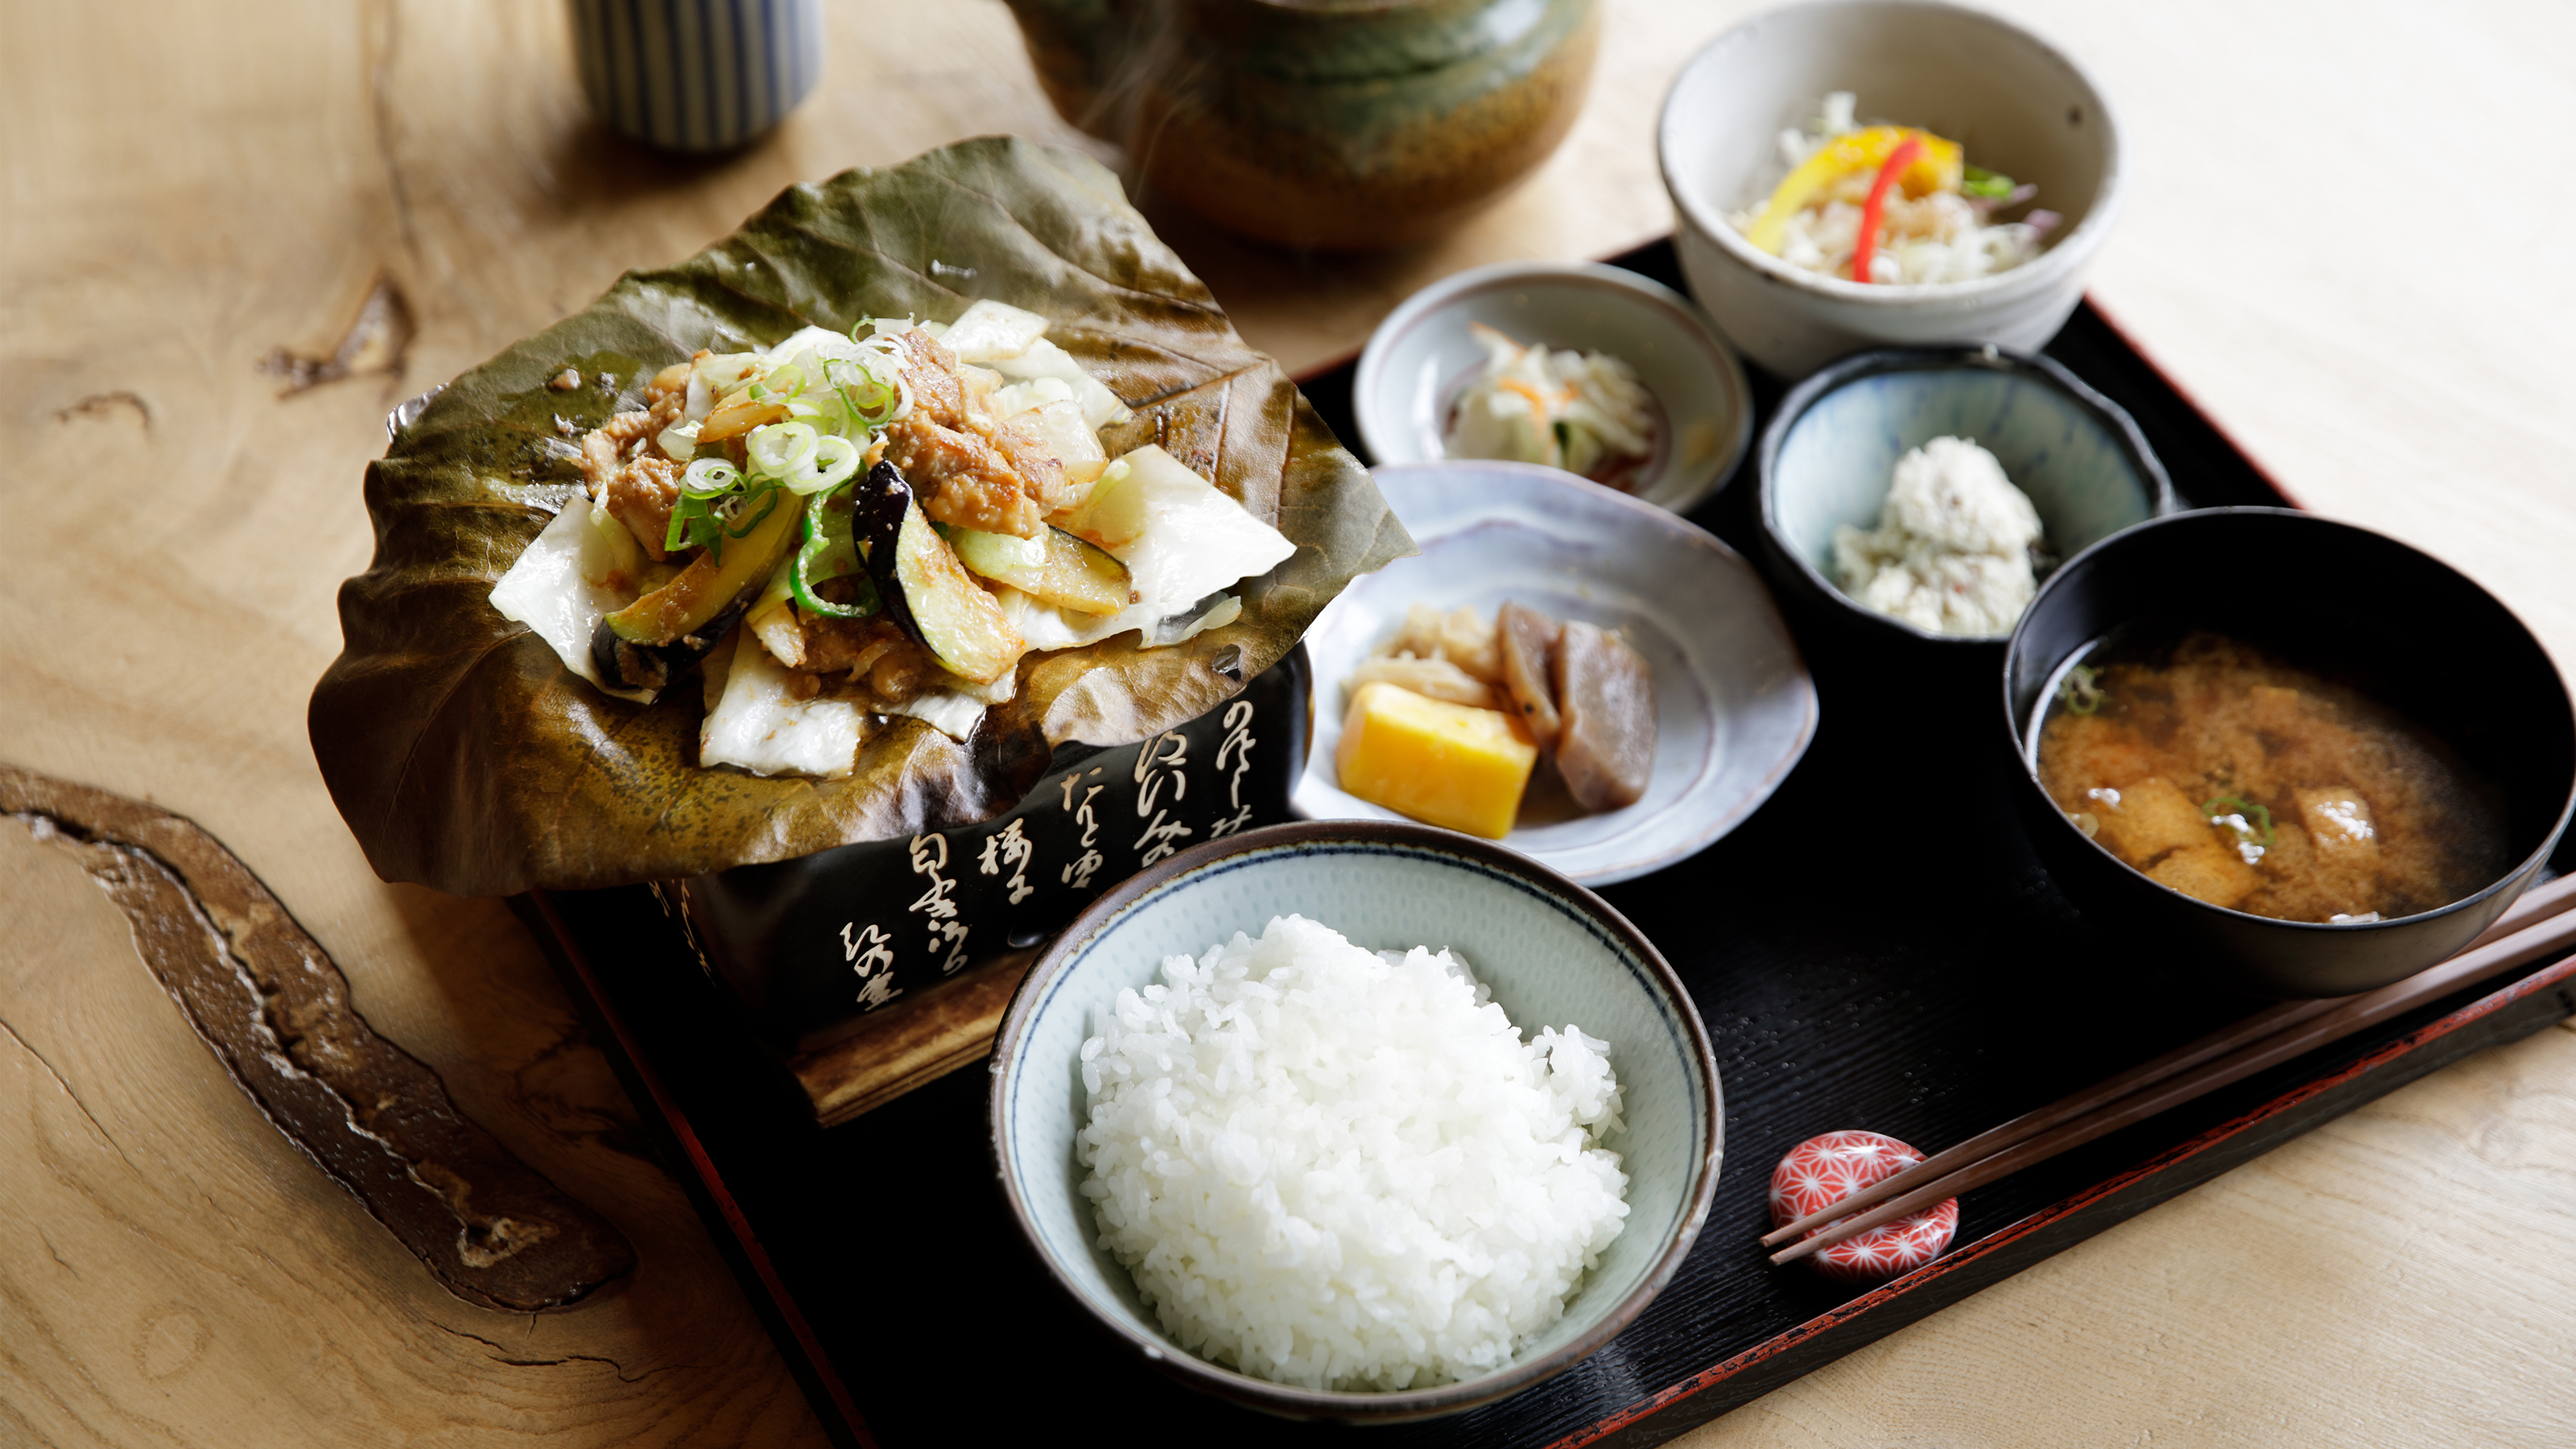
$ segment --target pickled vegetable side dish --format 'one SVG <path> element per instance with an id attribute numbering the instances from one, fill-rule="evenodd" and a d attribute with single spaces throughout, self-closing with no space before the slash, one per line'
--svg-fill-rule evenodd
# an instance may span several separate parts
<path id="1" fill-rule="evenodd" d="M 2489 885 L 2507 869 L 2503 815 L 2490 789 L 2473 777 L 2433 737 L 2356 691 L 2218 634 L 2115 636 L 2067 672 L 2049 703 L 2037 745 L 2040 782 L 2074 824 L 2119 859 L 2168 887 L 2215 905 L 2284 920 L 2348 923 L 2393 919 L 2448 905 Z"/>

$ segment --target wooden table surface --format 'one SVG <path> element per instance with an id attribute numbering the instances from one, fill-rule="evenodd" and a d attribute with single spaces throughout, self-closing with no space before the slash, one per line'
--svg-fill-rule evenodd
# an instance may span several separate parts
<path id="1" fill-rule="evenodd" d="M 150 800 L 199 821 L 248 862 L 343 965 L 366 1018 L 440 1071 L 461 1107 L 632 1238 L 642 1265 L 624 1290 L 568 1311 L 513 1317 L 454 1299 L 247 1102 L 140 963 L 121 917 L 68 859 L 0 826 L 0 1444 L 814 1444 L 822 1437 L 788 1375 L 525 932 L 502 906 L 377 881 L 330 806 L 306 742 L 304 699 L 339 645 L 332 592 L 371 552 L 357 485 L 389 405 L 583 304 L 625 268 L 669 263 L 723 234 L 784 185 L 988 131 L 1074 139 L 1044 105 L 998 0 L 836 0 L 823 86 L 775 137 L 720 161 L 656 160 L 603 134 L 573 87 L 563 7 L 526 0 L 0 6 L 0 348 L 29 366 L 0 415 L 8 557 L 0 591 L 0 760 Z M 2576 193 L 2555 172 L 2576 93 L 2576 7 L 2484 0 L 2446 5 L 2010 0 L 2096 68 L 2119 103 L 2137 166 L 2131 209 L 2096 269 L 2096 297 L 2307 506 L 2402 535 L 2485 580 L 2565 658 L 2576 657 L 2576 409 L 2567 404 L 2563 338 L 2576 318 Z M 2568 1443 L 2576 1389 L 2576 1034 L 2559 1029 L 2457 1065 L 1693 1434 L 1688 1444 Z M 1682 58 L 1749 6 L 1604 0 L 1611 23 L 1591 103 L 1569 144 L 1523 188 L 1443 244 L 1367 261 L 1306 261 L 1262 253 L 1172 219 L 1166 229 L 1255 342 L 1298 369 L 1347 353 L 1405 292 L 1458 267 L 1501 257 L 1607 255 L 1669 228 L 1650 143 L 1656 103 Z M 377 289 L 386 326 L 353 339 L 348 376 L 290 393 L 263 358 L 333 356 Z"/>

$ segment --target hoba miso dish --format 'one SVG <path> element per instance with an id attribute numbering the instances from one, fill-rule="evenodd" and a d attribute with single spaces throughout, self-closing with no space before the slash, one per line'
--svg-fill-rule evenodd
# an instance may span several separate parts
<path id="1" fill-rule="evenodd" d="M 1157 981 L 1100 1006 L 1078 1059 L 1087 1104 L 1074 1149 L 1103 1247 L 1131 1272 L 1141 1297 L 1184 1350 L 1272 1381 L 1321 1389 L 1391 1390 L 1427 1386 L 1492 1370 L 1562 1315 L 1566 1300 L 1625 1226 L 1628 1177 L 1602 1139 L 1621 1130 L 1622 1093 L 1604 1042 L 1569 1024 L 1525 1036 L 1451 950 L 1373 951 L 1293 914 L 1191 956 L 1165 957 Z"/>
<path id="2" fill-rule="evenodd" d="M 1134 630 L 1145 648 L 1172 645 L 1239 615 L 1235 586 L 1293 553 L 1289 540 L 1155 444 L 1109 459 L 1097 433 L 1131 411 L 1046 335 L 1047 318 L 987 298 L 948 325 L 876 318 L 845 334 L 810 326 L 766 350 L 697 356 L 653 375 L 631 407 L 564 447 L 578 459 L 589 496 L 560 513 L 491 590 L 493 608 L 541 634 L 571 670 L 604 692 L 645 703 L 698 667 L 706 706 L 698 760 L 762 775 L 848 776 L 860 746 L 892 716 L 915 716 L 957 740 L 969 739 L 987 708 L 1011 699 L 1023 655 L 1082 647 Z"/>
<path id="3" fill-rule="evenodd" d="M 1447 612 L 1413 604 L 1403 628 L 1348 676 L 1349 703 L 1335 763 L 1342 790 L 1430 824 L 1499 839 L 1511 831 L 1533 772 L 1543 756 L 1551 761 L 1576 805 L 1590 813 L 1624 808 L 1641 798 L 1651 780 L 1658 724 L 1650 666 L 1618 634 L 1581 621 L 1560 621 L 1516 603 L 1505 603 L 1490 623 L 1470 607 Z"/>
<path id="4" fill-rule="evenodd" d="M 2038 744 L 2039 782 L 2075 825 L 2120 860 L 2170 888 L 2218 906 L 2283 920 L 2358 924 L 2436 909 L 2485 888 L 2507 868 L 2502 816 L 2490 794 L 2427 733 L 2356 691 L 2221 635 L 2197 632 L 2114 636 L 2066 673 L 2048 705 Z"/>
<path id="5" fill-rule="evenodd" d="M 1749 244 L 1807 272 L 1879 285 L 1966 282 L 2019 267 L 2038 255 L 2060 217 L 2035 209 L 2017 221 L 1998 220 L 1999 214 L 2032 201 L 2036 188 L 1967 163 L 1962 145 L 1913 126 L 1857 124 L 1854 93 L 1836 92 L 1825 97 L 1821 115 L 1805 129 L 1783 131 L 1777 140 L 1786 172 L 1765 200 L 1730 219 Z"/>

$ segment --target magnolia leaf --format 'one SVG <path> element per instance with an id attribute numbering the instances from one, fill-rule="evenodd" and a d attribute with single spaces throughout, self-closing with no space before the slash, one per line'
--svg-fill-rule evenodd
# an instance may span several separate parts
<path id="1" fill-rule="evenodd" d="M 340 590 L 345 649 L 315 689 L 309 721 L 317 758 L 338 806 L 380 875 L 470 896 L 681 877 L 986 820 L 1018 803 L 1061 743 L 1127 744 L 1201 715 L 1281 658 L 1347 582 L 1411 551 L 1411 542 L 1355 458 L 1341 448 L 1274 362 L 1244 345 L 1206 290 L 1128 204 L 1110 172 L 1079 153 L 991 137 L 786 191 L 734 235 L 674 268 L 626 275 L 595 303 L 456 379 L 369 468 L 364 489 L 378 544 L 371 567 Z M 543 640 L 490 607 L 490 588 L 581 485 L 555 422 L 594 427 L 656 370 L 696 351 L 772 343 L 810 323 L 845 331 L 867 316 L 949 321 L 987 297 L 1048 316 L 1049 335 L 1136 410 L 1104 438 L 1112 453 L 1157 441 L 1300 546 L 1274 573 L 1244 585 L 1241 618 L 1168 649 L 1140 650 L 1136 634 L 1021 661 L 1017 694 L 961 745 L 916 720 L 899 720 L 868 742 L 847 779 L 764 778 L 696 764 L 700 691 L 683 680 L 649 706 L 608 698 L 568 671 Z M 545 385 L 570 366 L 584 384 L 566 393 Z"/>

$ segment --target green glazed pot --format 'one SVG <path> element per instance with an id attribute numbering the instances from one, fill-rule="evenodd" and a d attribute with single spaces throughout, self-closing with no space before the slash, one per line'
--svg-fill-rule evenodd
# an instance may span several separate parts
<path id="1" fill-rule="evenodd" d="M 1124 147 L 1149 188 L 1234 231 L 1297 247 L 1362 251 L 1414 242 L 1448 229 L 1545 159 L 1562 139 L 1581 106 L 1598 41 L 1593 0 L 1009 0 L 1051 102 L 1070 122 Z"/>

